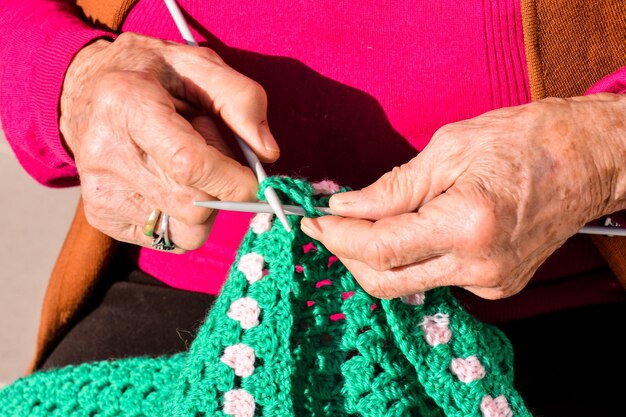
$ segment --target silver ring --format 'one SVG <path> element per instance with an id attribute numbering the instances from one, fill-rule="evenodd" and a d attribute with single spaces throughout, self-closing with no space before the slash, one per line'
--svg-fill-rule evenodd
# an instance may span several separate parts
<path id="1" fill-rule="evenodd" d="M 173 244 L 169 239 L 169 215 L 163 213 L 161 217 L 160 229 L 158 235 L 152 241 L 152 247 L 157 250 L 170 251 L 176 249 L 176 245 Z"/>

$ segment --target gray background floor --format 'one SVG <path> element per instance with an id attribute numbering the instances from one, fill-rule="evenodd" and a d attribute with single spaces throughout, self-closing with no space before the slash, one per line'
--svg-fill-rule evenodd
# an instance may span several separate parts
<path id="1" fill-rule="evenodd" d="M 0 250 L 0 386 L 10 383 L 23 373 L 33 353 L 34 345 L 42 300 L 47 280 L 72 218 L 80 190 L 76 187 L 68 189 L 49 189 L 36 182 L 21 168 L 8 144 L 0 131 L 0 235 L 3 244 Z"/>

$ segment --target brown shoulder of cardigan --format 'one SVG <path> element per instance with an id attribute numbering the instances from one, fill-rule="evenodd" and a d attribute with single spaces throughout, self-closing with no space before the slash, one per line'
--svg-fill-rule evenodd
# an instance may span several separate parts
<path id="1" fill-rule="evenodd" d="M 114 32 L 118 32 L 121 28 L 125 17 L 132 8 L 139 0 L 76 0 L 75 2 L 82 10 L 89 23 L 95 25 L 102 26 Z"/>
<path id="2" fill-rule="evenodd" d="M 593 83 L 626 64 L 626 9 L 620 0 L 521 0 L 522 19 L 532 98 L 538 100 L 547 97 L 568 97 L 580 95 Z M 86 220 L 81 202 L 79 202 L 74 219 L 51 275 L 43 303 L 35 353 L 27 372 L 36 370 L 69 326 L 97 283 L 103 269 L 111 258 L 117 245 L 114 240 L 91 227 Z M 125 17 L 137 0 L 76 0 L 85 16 L 92 24 L 103 26 L 113 31 L 119 31 Z M 592 237 L 594 242 L 626 289 L 626 238 Z"/>

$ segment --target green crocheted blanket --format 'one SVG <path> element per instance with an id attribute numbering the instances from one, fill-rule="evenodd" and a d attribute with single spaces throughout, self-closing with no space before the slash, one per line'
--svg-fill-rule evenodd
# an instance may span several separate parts
<path id="1" fill-rule="evenodd" d="M 188 352 L 166 357 L 145 357 L 85 364 L 31 374 L 0 391 L 0 417 L 73 416 L 281 417 L 286 416 L 423 416 L 496 417 L 531 416 L 513 385 L 512 348 L 506 337 L 496 328 L 478 321 L 460 306 L 446 287 L 400 299 L 376 300 L 361 289 L 347 269 L 318 242 L 312 241 L 299 230 L 299 216 L 288 216 L 294 231 L 289 233 L 268 214 L 259 214 L 252 220 L 225 285 Z M 310 216 L 317 216 L 314 207 L 327 204 L 329 197 L 304 180 L 274 176 L 263 182 L 259 196 L 267 185 L 276 188 L 284 202 L 303 206 Z"/>

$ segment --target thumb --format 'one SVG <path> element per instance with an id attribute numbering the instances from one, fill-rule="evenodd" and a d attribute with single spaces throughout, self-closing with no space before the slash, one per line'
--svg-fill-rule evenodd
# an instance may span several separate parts
<path id="1" fill-rule="evenodd" d="M 407 163 L 397 167 L 385 174 L 372 184 L 358 191 L 334 194 L 329 201 L 330 208 L 341 216 L 378 220 L 382 218 L 415 211 L 450 187 L 453 182 L 451 172 L 440 164 L 437 166 L 427 153 L 423 152 Z"/>

